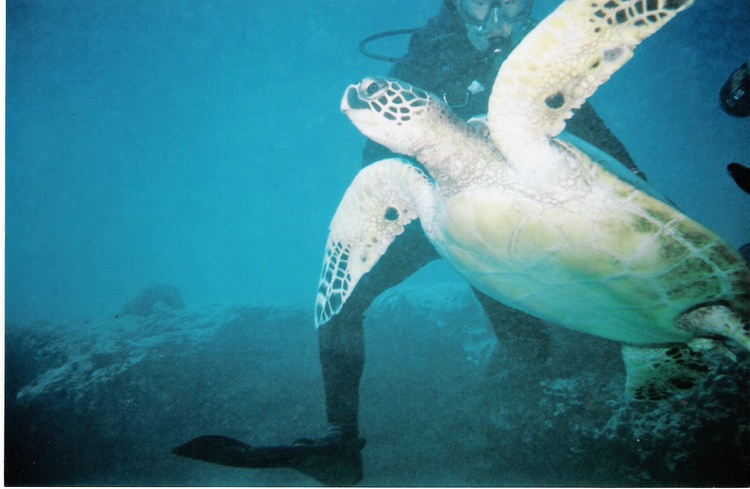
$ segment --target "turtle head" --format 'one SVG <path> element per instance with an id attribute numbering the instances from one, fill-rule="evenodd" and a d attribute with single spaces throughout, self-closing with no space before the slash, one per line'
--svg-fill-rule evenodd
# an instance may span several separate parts
<path id="1" fill-rule="evenodd" d="M 379 77 L 367 77 L 358 83 L 349 86 L 346 90 L 341 102 L 341 109 L 365 136 L 397 153 L 415 157 L 421 148 L 421 144 L 425 139 L 429 116 L 436 105 L 442 105 L 435 97 L 402 81 Z M 439 113 L 445 112 L 439 109 Z"/>

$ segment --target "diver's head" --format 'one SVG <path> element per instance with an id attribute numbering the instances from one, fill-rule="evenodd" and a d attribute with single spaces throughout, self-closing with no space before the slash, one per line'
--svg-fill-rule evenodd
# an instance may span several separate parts
<path id="1" fill-rule="evenodd" d="M 501 45 L 509 42 L 518 24 L 529 17 L 535 0 L 454 0 L 457 9 L 467 29 L 467 35 L 473 46 L 480 51 L 485 52 L 492 50 L 495 44 Z"/>

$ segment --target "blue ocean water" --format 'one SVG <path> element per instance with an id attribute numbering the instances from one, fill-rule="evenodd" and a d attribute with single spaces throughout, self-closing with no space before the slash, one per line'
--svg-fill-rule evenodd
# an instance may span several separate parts
<path id="1" fill-rule="evenodd" d="M 240 302 L 292 297 L 313 299 L 329 220 L 341 195 L 358 169 L 363 139 L 339 111 L 339 100 L 345 86 L 369 73 L 385 73 L 391 65 L 362 57 L 355 48 L 361 38 L 374 32 L 421 25 L 438 10 L 438 0 L 404 2 L 188 1 L 177 4 L 150 0 L 100 1 L 11 0 L 7 8 L 7 317 L 12 320 L 55 319 L 110 314 L 145 284 L 156 281 L 178 285 L 187 303 Z M 750 199 L 736 188 L 723 169 L 729 161 L 750 161 L 750 121 L 728 118 L 717 106 L 717 91 L 728 75 L 749 56 L 748 3 L 701 1 L 638 50 L 634 60 L 596 93 L 592 102 L 654 184 L 681 207 L 737 247 L 750 240 Z M 377 47 L 397 53 L 406 46 L 404 38 Z M 556 2 L 538 1 L 534 15 L 542 17 Z"/>
<path id="2" fill-rule="evenodd" d="M 6 271 L 7 360 L 6 381 L 6 452 L 16 456 L 12 481 L 33 484 L 299 485 L 313 482 L 291 471 L 243 471 L 190 462 L 170 456 L 170 448 L 202 433 L 220 433 L 268 445 L 323 432 L 325 418 L 312 309 L 328 225 L 339 200 L 359 169 L 364 139 L 338 109 L 345 86 L 368 74 L 386 74 L 391 64 L 362 57 L 356 45 L 367 34 L 422 25 L 438 11 L 440 0 L 316 1 L 162 0 L 7 0 Z M 738 426 L 747 418 L 747 402 L 734 402 L 748 380 L 741 363 L 721 367 L 704 390 L 675 403 L 634 407 L 623 393 L 624 377 L 617 344 L 565 331 L 552 331 L 554 350 L 531 383 L 527 367 L 505 343 L 498 346 L 468 288 L 445 266 L 437 262 L 376 302 L 367 321 L 368 364 L 362 386 L 362 426 L 367 439 L 366 485 L 556 485 L 575 484 L 719 485 L 743 479 L 726 466 L 740 467 L 747 453 L 736 450 Z M 685 211 L 738 247 L 750 241 L 750 197 L 732 183 L 724 167 L 733 160 L 750 166 L 750 119 L 732 119 L 718 108 L 718 90 L 732 71 L 750 56 L 750 3 L 697 0 L 694 6 L 637 49 L 635 57 L 594 95 L 592 103 L 654 185 Z M 186 309 L 142 313 L 138 293 L 151 283 L 172 284 L 177 290 L 155 287 Z M 407 37 L 379 41 L 372 49 L 395 56 L 405 51 Z M 669 472 L 680 463 L 702 472 L 701 460 L 710 469 L 702 480 Z M 543 18 L 559 0 L 537 0 L 533 16 Z M 726 448 L 715 461 L 699 451 L 710 443 Z M 656 426 L 664 436 L 646 439 Z"/>
<path id="3" fill-rule="evenodd" d="M 156 281 L 178 284 L 188 303 L 241 302 L 288 297 L 305 297 L 312 305 L 330 217 L 358 167 L 363 139 L 338 110 L 344 87 L 366 74 L 386 72 L 389 66 L 358 55 L 356 44 L 365 35 L 381 29 L 422 25 L 436 8 L 431 2 L 417 3 L 397 20 L 386 14 L 400 2 L 240 2 L 78 1 L 20 1 L 8 3 L 7 202 L 7 315 L 10 320 L 55 319 L 110 314 L 145 284 Z"/>

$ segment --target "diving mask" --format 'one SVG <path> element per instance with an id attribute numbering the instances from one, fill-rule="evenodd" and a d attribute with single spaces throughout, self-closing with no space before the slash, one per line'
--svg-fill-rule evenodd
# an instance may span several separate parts
<path id="1" fill-rule="evenodd" d="M 514 22 L 526 18 L 530 15 L 533 5 L 533 0 L 458 0 L 459 11 L 465 23 L 483 26 L 491 19 L 496 22 Z"/>

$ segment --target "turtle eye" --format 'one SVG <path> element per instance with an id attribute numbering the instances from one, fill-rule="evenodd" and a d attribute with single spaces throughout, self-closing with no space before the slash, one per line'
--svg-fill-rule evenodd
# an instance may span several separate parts
<path id="1" fill-rule="evenodd" d="M 382 89 L 381 85 L 377 82 L 376 81 L 372 81 L 364 87 L 364 91 L 366 96 L 371 97 L 375 95 L 382 90 Z"/>

